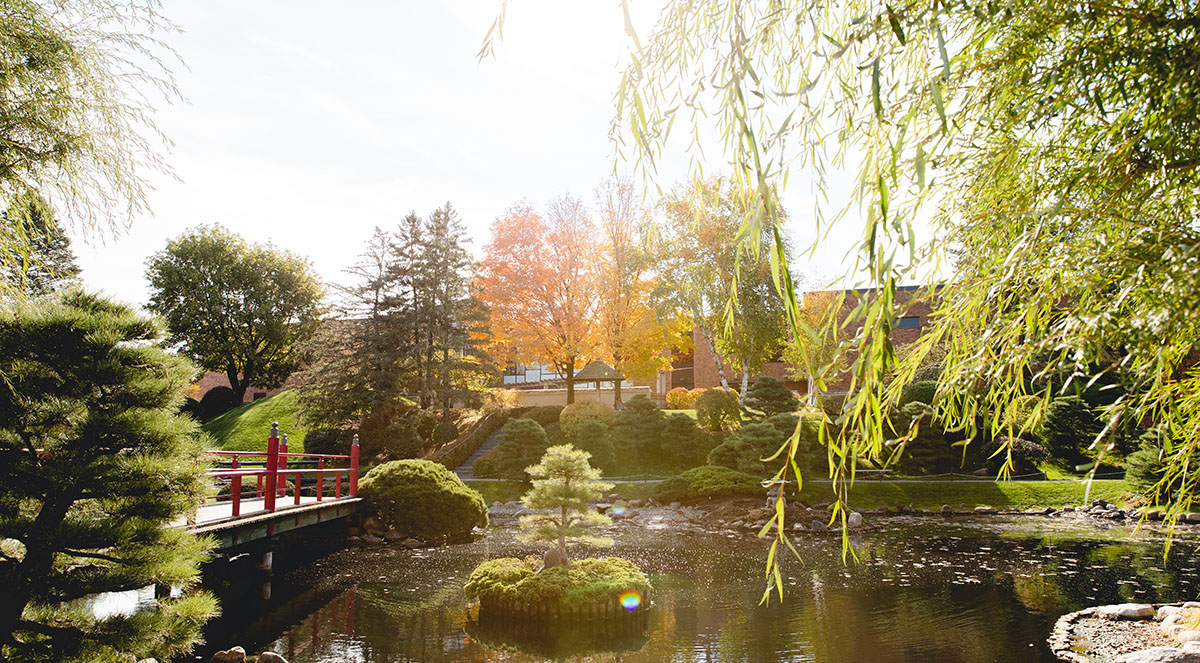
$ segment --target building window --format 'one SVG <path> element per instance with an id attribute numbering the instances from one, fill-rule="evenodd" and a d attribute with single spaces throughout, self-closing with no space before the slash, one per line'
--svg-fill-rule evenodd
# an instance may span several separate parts
<path id="1" fill-rule="evenodd" d="M 905 316 L 896 320 L 893 327 L 898 329 L 902 328 L 920 328 L 920 316 Z"/>

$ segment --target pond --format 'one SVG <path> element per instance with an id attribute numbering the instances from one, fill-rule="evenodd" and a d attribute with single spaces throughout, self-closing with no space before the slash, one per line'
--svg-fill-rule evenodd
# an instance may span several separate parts
<path id="1" fill-rule="evenodd" d="M 240 643 L 249 650 L 274 649 L 293 663 L 360 661 L 370 663 L 568 660 L 646 662 L 677 661 L 837 661 L 906 662 L 1053 661 L 1045 640 L 1059 614 L 1091 605 L 1129 601 L 1158 602 L 1195 599 L 1200 579 L 1195 538 L 1177 538 L 1165 560 L 1161 539 L 1144 535 L 1130 540 L 1128 527 L 1102 531 L 1085 522 L 1069 526 L 1044 519 L 1010 517 L 974 520 L 894 519 L 852 538 L 858 561 L 843 564 L 840 536 L 815 534 L 797 543 L 803 560 L 787 562 L 785 601 L 761 605 L 766 544 L 751 537 L 619 527 L 612 552 L 635 560 L 650 576 L 655 588 L 652 607 L 642 622 L 635 618 L 603 627 L 550 632 L 476 624 L 461 589 L 471 570 L 484 559 L 535 553 L 535 548 L 516 541 L 512 526 L 494 527 L 475 543 L 429 550 L 345 549 L 274 580 L 271 599 L 225 599 L 226 616 L 210 625 L 209 641 L 220 648 Z"/>

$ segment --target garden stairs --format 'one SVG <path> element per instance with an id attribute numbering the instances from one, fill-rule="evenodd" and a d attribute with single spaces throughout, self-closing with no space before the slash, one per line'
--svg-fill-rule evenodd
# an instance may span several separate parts
<path id="1" fill-rule="evenodd" d="M 500 436 L 501 430 L 497 430 L 487 437 L 477 450 L 463 463 L 456 468 L 454 470 L 458 477 L 464 481 L 477 479 L 473 472 L 473 466 L 474 462 L 497 446 L 500 441 Z"/>

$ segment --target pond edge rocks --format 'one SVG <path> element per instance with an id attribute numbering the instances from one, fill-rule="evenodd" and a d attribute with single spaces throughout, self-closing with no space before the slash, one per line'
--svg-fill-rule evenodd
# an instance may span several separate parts
<path id="1" fill-rule="evenodd" d="M 1092 607 L 1066 614 L 1058 619 L 1047 642 L 1058 659 L 1072 663 L 1094 663 L 1099 660 L 1110 660 L 1114 663 L 1200 663 L 1200 631 L 1190 630 L 1176 622 L 1180 620 L 1180 613 L 1187 609 L 1195 609 L 1200 617 L 1200 602 L 1187 602 L 1170 604 L 1142 604 L 1128 603 Z M 1158 622 L 1158 631 L 1180 644 L 1176 647 L 1154 646 L 1123 653 L 1113 658 L 1094 659 L 1079 651 L 1079 640 L 1074 631 L 1082 620 L 1094 618 L 1111 621 Z"/>

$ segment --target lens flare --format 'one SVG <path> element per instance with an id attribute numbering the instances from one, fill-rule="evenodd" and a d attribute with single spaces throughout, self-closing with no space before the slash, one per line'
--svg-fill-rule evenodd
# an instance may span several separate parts
<path id="1" fill-rule="evenodd" d="M 621 500 L 616 500 L 613 504 L 611 508 L 612 513 L 619 515 L 623 515 L 625 512 L 627 507 L 625 502 Z"/>
<path id="2" fill-rule="evenodd" d="M 637 610 L 641 602 L 641 596 L 635 591 L 628 591 L 623 593 L 619 597 L 620 603 L 626 610 L 631 612 Z"/>

